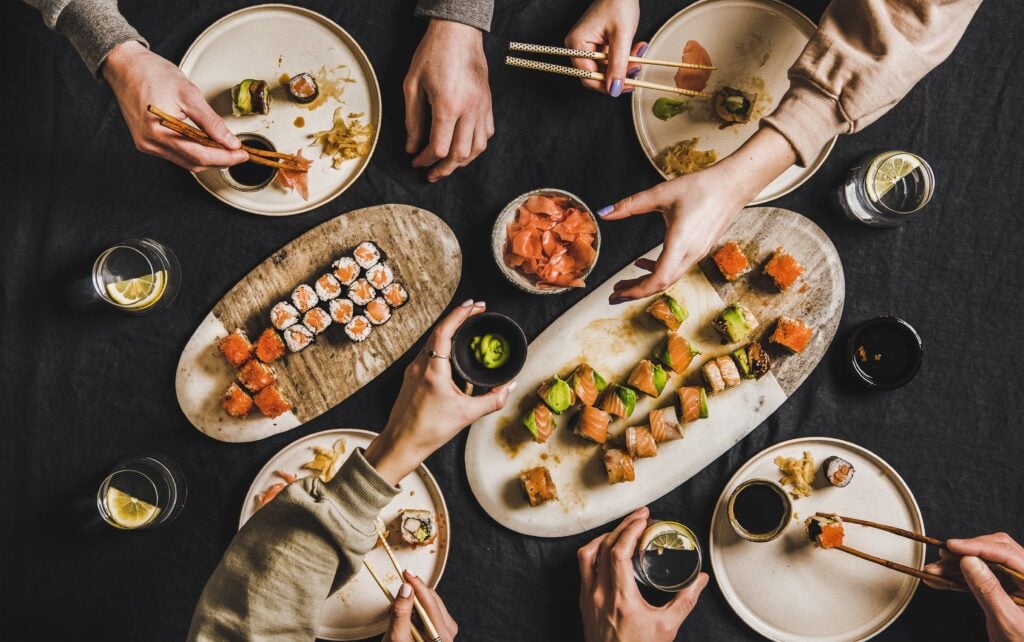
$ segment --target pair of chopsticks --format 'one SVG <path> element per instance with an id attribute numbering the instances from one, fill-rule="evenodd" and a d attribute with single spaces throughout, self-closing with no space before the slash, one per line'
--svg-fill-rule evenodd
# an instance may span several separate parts
<path id="1" fill-rule="evenodd" d="M 259 149 L 242 144 L 241 149 L 247 152 L 249 162 L 276 168 L 300 172 L 308 172 L 308 164 L 299 161 L 291 154 Z M 188 138 L 204 146 L 218 148 L 224 148 L 201 129 L 180 120 L 152 105 L 147 105 L 147 110 L 159 118 L 159 124 Z"/>
<path id="2" fill-rule="evenodd" d="M 506 55 L 505 64 L 512 66 L 590 80 L 603 81 L 606 77 L 604 73 Z M 603 52 L 573 49 L 517 42 L 509 42 L 509 51 L 531 53 L 597 60 L 607 60 L 607 54 Z M 641 88 L 645 88 L 695 97 L 711 97 L 708 93 L 680 88 L 636 79 L 625 78 L 623 81 L 625 85 Z M 634 63 L 692 69 L 713 70 L 717 68 L 712 66 L 630 56 L 627 61 Z"/>
<path id="3" fill-rule="evenodd" d="M 845 545 L 839 545 L 834 548 L 863 559 L 944 587 L 952 590 L 963 591 L 969 591 L 969 587 L 964 583 L 951 580 L 911 567 L 866 553 Z M 941 548 L 945 548 L 945 541 L 896 527 L 856 518 L 838 515 L 841 522 L 856 524 L 885 531 L 902 537 Z M 1024 574 L 999 563 L 986 561 L 987 565 L 995 571 L 998 571 L 1018 581 L 1024 582 Z M 1024 598 L 1016 595 L 1010 595 L 1011 599 L 1020 606 L 1024 606 Z M 815 516 L 824 517 L 836 517 L 832 514 L 817 512 Z"/>
<path id="4" fill-rule="evenodd" d="M 422 636 L 416 627 L 412 626 L 412 634 L 415 642 L 441 642 L 441 637 L 426 611 L 418 599 L 414 597 L 414 607 L 426 630 L 427 636 Z M 378 538 L 399 577 L 402 578 L 404 572 L 387 541 L 386 530 L 382 521 L 377 517 L 376 524 Z M 387 598 L 393 603 L 396 599 L 394 595 L 380 579 L 366 560 L 364 559 L 364 565 Z"/>

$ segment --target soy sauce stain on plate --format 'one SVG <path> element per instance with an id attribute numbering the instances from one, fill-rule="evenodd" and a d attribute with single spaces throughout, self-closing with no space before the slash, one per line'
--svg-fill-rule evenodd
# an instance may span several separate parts
<path id="1" fill-rule="evenodd" d="M 301 116 L 297 116 L 293 122 L 294 126 L 298 128 L 300 128 L 304 127 L 305 123 L 305 119 Z"/>

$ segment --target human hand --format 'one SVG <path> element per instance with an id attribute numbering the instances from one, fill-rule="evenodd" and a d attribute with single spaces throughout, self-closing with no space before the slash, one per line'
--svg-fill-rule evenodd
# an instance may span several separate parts
<path id="1" fill-rule="evenodd" d="M 580 605 L 585 639 L 589 642 L 622 642 L 640 640 L 647 642 L 668 642 L 674 639 L 678 630 L 695 606 L 700 594 L 709 581 L 708 574 L 700 573 L 694 583 L 679 592 L 665 605 L 660 607 L 652 606 L 642 596 L 634 578 L 632 561 L 640 536 L 648 524 L 649 510 L 644 506 L 626 517 L 612 532 L 598 537 L 578 550 L 581 580 Z"/>
<path id="2" fill-rule="evenodd" d="M 412 154 L 419 152 L 412 162 L 413 168 L 432 166 L 427 175 L 427 181 L 435 182 L 470 163 L 486 149 L 487 142 L 494 132 L 487 64 L 482 45 L 482 34 L 479 29 L 458 22 L 434 19 L 430 23 L 414 55 L 403 86 L 405 96 L 407 137 L 406 152 Z M 428 131 L 427 113 L 428 106 L 431 114 Z"/>
<path id="3" fill-rule="evenodd" d="M 449 613 L 439 595 L 414 574 L 406 569 L 405 579 L 393 604 L 391 618 L 381 642 L 410 642 L 414 639 L 412 635 L 412 614 L 414 607 L 414 596 L 428 614 L 443 642 L 448 642 L 454 639 L 458 632 L 457 624 Z"/>
<path id="4" fill-rule="evenodd" d="M 516 385 L 515 381 L 495 388 L 480 396 L 471 396 L 462 392 L 453 381 L 450 359 L 453 335 L 466 319 L 485 310 L 485 303 L 468 300 L 456 308 L 438 323 L 424 350 L 406 369 L 403 385 L 394 404 L 387 424 L 379 436 L 367 447 L 366 458 L 382 477 L 395 485 L 431 454 L 450 440 L 463 428 L 485 415 L 501 409 Z M 428 356 L 431 350 L 445 358 Z"/>
<path id="5" fill-rule="evenodd" d="M 946 542 L 947 549 L 940 549 L 940 560 L 924 567 L 926 572 L 954 580 L 965 581 L 985 613 L 988 638 L 991 642 L 1024 642 L 1024 609 L 1013 602 L 1010 595 L 1024 596 L 1024 583 L 1008 577 L 1001 579 L 984 561 L 998 563 L 1016 571 L 1024 573 L 1024 548 L 1005 533 L 1000 533 L 968 539 L 951 539 Z M 928 583 L 931 587 L 942 589 L 945 585 Z"/>
<path id="6" fill-rule="evenodd" d="M 623 92 L 623 82 L 627 75 L 632 77 L 639 73 L 640 67 L 629 68 L 628 56 L 643 56 L 648 46 L 643 42 L 632 43 L 640 16 L 639 0 L 595 0 L 565 38 L 565 46 L 574 49 L 593 51 L 602 50 L 608 54 L 604 81 L 580 80 L 584 86 L 617 97 Z M 573 66 L 591 71 L 598 71 L 599 67 L 597 61 L 584 58 L 572 58 Z"/>
<path id="7" fill-rule="evenodd" d="M 200 172 L 211 168 L 232 166 L 247 160 L 247 154 L 240 149 L 240 141 L 228 128 L 221 117 L 207 104 L 200 91 L 175 65 L 135 41 L 130 41 L 114 47 L 103 64 L 101 72 L 113 91 L 138 150 L 170 161 L 193 172 Z M 215 141 L 227 148 L 221 149 L 204 146 L 161 126 L 158 119 L 146 110 L 150 104 L 159 108 L 180 119 L 189 118 Z"/>

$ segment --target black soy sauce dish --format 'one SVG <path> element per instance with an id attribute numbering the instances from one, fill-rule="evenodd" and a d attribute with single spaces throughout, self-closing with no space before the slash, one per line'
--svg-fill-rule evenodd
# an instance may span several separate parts
<path id="1" fill-rule="evenodd" d="M 499 313 L 485 312 L 469 318 L 460 326 L 453 337 L 451 359 L 455 372 L 466 382 L 472 384 L 475 388 L 490 389 L 509 382 L 518 375 L 525 363 L 527 354 L 527 339 L 522 329 L 512 318 Z M 474 338 L 497 335 L 504 338 L 508 344 L 508 358 L 501 366 L 488 368 L 477 359 L 473 343 Z"/>
<path id="2" fill-rule="evenodd" d="M 852 329 L 847 342 L 846 355 L 847 364 L 854 378 L 869 389 L 890 390 L 904 386 L 915 378 L 919 371 L 923 360 L 923 345 L 920 335 L 909 323 L 897 317 L 883 316 L 867 320 Z"/>

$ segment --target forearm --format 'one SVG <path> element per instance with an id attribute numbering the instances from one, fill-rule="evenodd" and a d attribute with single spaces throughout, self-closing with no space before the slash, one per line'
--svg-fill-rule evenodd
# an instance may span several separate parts
<path id="1" fill-rule="evenodd" d="M 490 29 L 493 13 L 494 4 L 493 0 L 418 0 L 415 12 L 415 16 L 439 19 L 457 22 L 475 27 L 487 33 Z"/>
<path id="2" fill-rule="evenodd" d="M 127 21 L 119 12 L 116 0 L 24 0 L 40 11 L 47 26 L 62 34 L 69 40 L 89 69 L 94 75 L 98 73 L 108 54 L 119 44 L 130 41 L 135 41 L 148 46 L 145 40 Z"/>
<path id="3" fill-rule="evenodd" d="M 765 187 L 795 163 L 797 157 L 795 149 L 786 138 L 774 128 L 762 127 L 738 149 L 720 162 L 705 171 L 717 171 L 723 174 L 723 182 L 732 186 L 732 190 L 739 198 L 742 205 L 746 205 Z"/>

